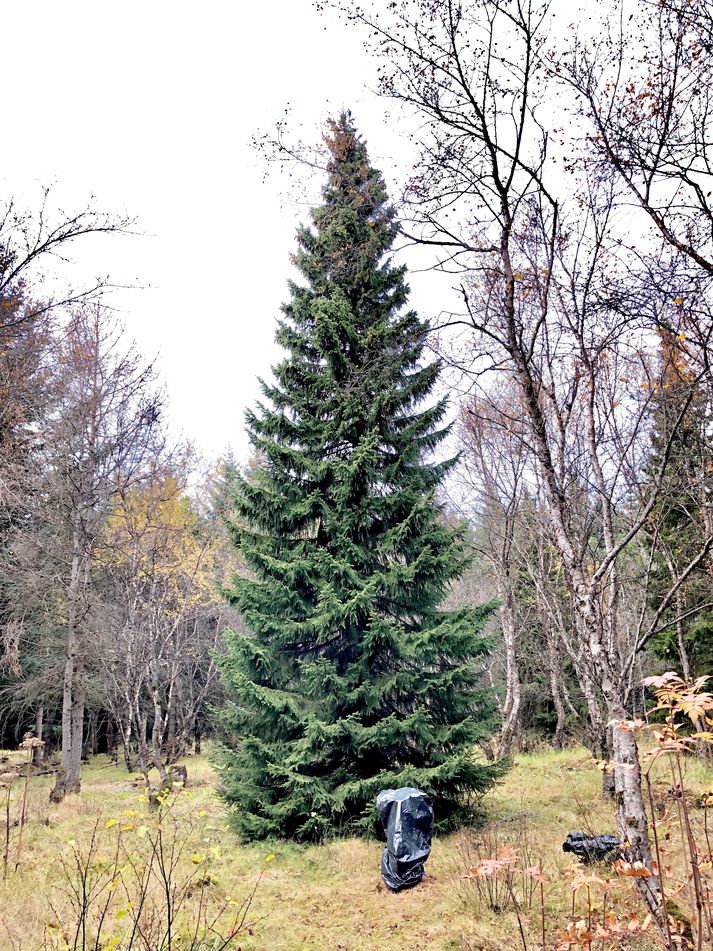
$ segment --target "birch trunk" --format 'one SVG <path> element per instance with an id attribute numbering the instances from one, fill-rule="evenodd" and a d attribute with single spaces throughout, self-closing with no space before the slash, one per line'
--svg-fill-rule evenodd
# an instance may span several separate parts
<path id="1" fill-rule="evenodd" d="M 608 715 L 614 766 L 615 803 L 618 831 L 624 846 L 624 854 L 630 862 L 642 862 L 651 873 L 648 877 L 635 879 L 637 888 L 655 919 L 661 923 L 662 913 L 659 877 L 654 874 L 647 816 L 642 787 L 642 781 L 638 749 L 634 732 L 622 725 L 630 718 L 625 703 L 620 695 L 617 683 L 609 669 L 609 660 L 601 644 L 599 631 L 595 626 L 589 633 L 590 652 L 596 668 Z"/>
<path id="2" fill-rule="evenodd" d="M 500 613 L 501 624 L 505 649 L 506 673 L 506 694 L 503 709 L 503 721 L 499 743 L 498 753 L 500 758 L 505 758 L 511 755 L 513 744 L 518 732 L 521 701 L 521 686 L 516 648 L 516 627 L 514 601 L 512 593 L 509 589 L 502 593 L 503 601 Z"/>
<path id="3" fill-rule="evenodd" d="M 642 783 L 639 757 L 635 735 L 632 731 L 614 728 L 613 733 L 613 752 L 617 767 L 614 772 L 615 784 L 615 798 L 618 832 L 624 843 L 628 861 L 641 861 L 650 871 L 653 867 L 647 816 L 642 793 Z M 648 877 L 635 879 L 638 891 L 656 920 L 660 922 L 662 913 L 660 887 L 658 876 L 652 874 Z M 614 703 L 612 711 L 614 719 L 626 719 L 626 711 Z"/>
<path id="4" fill-rule="evenodd" d="M 150 768 L 148 752 L 147 737 L 148 714 L 144 713 L 139 713 L 139 727 L 137 739 L 138 765 L 144 777 L 147 788 L 150 787 L 149 772 Z"/>
<path id="5" fill-rule="evenodd" d="M 152 690 L 153 696 L 154 715 L 151 738 L 152 758 L 153 764 L 157 770 L 162 784 L 168 782 L 168 774 L 163 762 L 162 752 L 163 738 L 163 712 L 158 687 L 154 686 Z"/>
<path id="6" fill-rule="evenodd" d="M 117 720 L 121 737 L 123 756 L 127 772 L 133 773 L 135 768 L 131 755 L 132 725 L 133 720 L 130 708 L 125 715 L 125 721 L 123 717 Z"/>

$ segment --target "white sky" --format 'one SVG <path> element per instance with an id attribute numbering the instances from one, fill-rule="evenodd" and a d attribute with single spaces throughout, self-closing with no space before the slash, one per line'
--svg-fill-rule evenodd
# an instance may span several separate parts
<path id="1" fill-rule="evenodd" d="M 249 144 L 253 133 L 269 129 L 290 102 L 294 120 L 312 140 L 326 117 L 348 105 L 370 146 L 371 159 L 390 178 L 395 167 L 410 160 L 396 123 L 385 115 L 389 104 L 374 95 L 374 62 L 363 47 L 361 33 L 316 13 L 310 0 L 272 0 L 268 3 L 205 0 L 201 3 L 126 0 L 120 4 L 92 0 L 17 2 L 4 3 L 0 23 L 3 33 L 2 160 L 0 164 L 0 197 L 14 196 L 19 204 L 36 208 L 41 185 L 56 181 L 56 198 L 66 210 L 77 210 L 93 194 L 100 209 L 135 216 L 142 237 L 94 238 L 76 243 L 75 273 L 88 277 L 109 273 L 119 283 L 138 282 L 147 289 L 124 292 L 116 299 L 129 332 L 147 358 L 159 354 L 159 371 L 168 391 L 173 429 L 194 440 L 207 456 L 217 456 L 230 444 L 241 458 L 248 452 L 242 412 L 258 398 L 257 374 L 267 375 L 279 352 L 273 343 L 274 321 L 285 298 L 296 219 L 307 211 L 285 201 L 285 186 L 275 174 L 264 183 L 265 165 Z M 426 317 L 448 291 L 447 278 L 411 276 L 412 302 Z"/>
<path id="2" fill-rule="evenodd" d="M 120 283 L 139 281 L 146 289 L 121 294 L 118 302 L 128 331 L 148 357 L 158 353 L 160 374 L 168 389 L 172 423 L 209 455 L 218 455 L 230 443 L 240 457 L 247 452 L 242 411 L 257 398 L 256 374 L 267 374 L 278 353 L 273 343 L 274 321 L 284 300 L 296 219 L 307 211 L 286 203 L 278 174 L 263 182 L 265 167 L 250 145 L 251 136 L 279 118 L 289 100 L 295 121 L 305 123 L 305 136 L 314 137 L 322 120 L 346 104 L 369 142 L 373 162 L 389 172 L 388 143 L 394 139 L 385 120 L 386 103 L 373 95 L 373 64 L 356 33 L 315 14 L 311 0 L 271 0 L 270 4 L 222 2 L 58 2 L 6 3 L 2 11 L 4 96 L 0 195 L 36 208 L 41 185 L 55 181 L 56 198 L 67 211 L 82 207 L 91 193 L 102 210 L 135 215 L 143 237 L 102 238 L 76 242 L 74 273 L 92 276 L 109 273 Z"/>

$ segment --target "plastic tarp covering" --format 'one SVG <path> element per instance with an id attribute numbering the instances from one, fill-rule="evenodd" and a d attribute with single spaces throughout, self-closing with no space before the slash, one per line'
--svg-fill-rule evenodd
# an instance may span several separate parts
<path id="1" fill-rule="evenodd" d="M 382 856 L 381 871 L 384 882 L 389 889 L 396 892 L 419 884 L 424 876 L 424 864 L 430 853 L 433 828 L 433 814 L 432 801 L 426 793 L 414 788 L 406 787 L 394 790 L 385 790 L 379 793 L 376 800 L 377 810 L 384 828 L 387 843 Z"/>
<path id="2" fill-rule="evenodd" d="M 585 863 L 596 861 L 602 861 L 616 858 L 621 847 L 620 839 L 613 835 L 606 834 L 593 836 L 589 836 L 582 832 L 573 832 L 568 834 L 562 848 L 564 852 L 571 852 L 581 861 Z"/>

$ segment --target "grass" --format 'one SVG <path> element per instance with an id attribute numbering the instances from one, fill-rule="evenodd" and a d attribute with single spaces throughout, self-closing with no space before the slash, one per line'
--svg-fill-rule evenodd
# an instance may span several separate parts
<path id="1" fill-rule="evenodd" d="M 547 878 L 546 907 L 548 930 L 552 935 L 570 918 L 572 894 L 565 872 L 572 859 L 561 851 L 561 843 L 570 830 L 615 832 L 612 806 L 599 797 L 601 778 L 585 750 L 573 749 L 562 752 L 547 751 L 519 757 L 503 782 L 487 796 L 488 827 L 435 840 L 423 885 L 395 896 L 382 886 L 379 873 L 381 846 L 378 842 L 348 839 L 308 848 L 285 843 L 241 845 L 226 825 L 223 807 L 215 794 L 216 774 L 204 757 L 188 758 L 189 788 L 178 796 L 179 818 L 189 824 L 202 815 L 190 853 L 203 849 L 211 872 L 198 878 L 209 903 L 247 896 L 261 875 L 249 916 L 252 928 L 237 943 L 243 951 L 258 949 L 306 951 L 427 951 L 516 949 L 519 945 L 516 916 L 491 910 L 462 876 L 472 852 L 506 843 L 526 851 L 528 863 L 540 863 Z M 54 806 L 48 800 L 52 776 L 32 778 L 29 783 L 28 814 L 20 868 L 15 872 L 11 847 L 8 881 L 0 884 L 0 950 L 33 951 L 43 947 L 48 925 L 65 925 L 71 914 L 61 859 L 71 858 L 73 843 L 86 843 L 98 819 L 102 835 L 111 836 L 104 826 L 115 819 L 138 828 L 148 815 L 141 780 L 98 756 L 84 769 L 82 793 Z M 691 759 L 688 778 L 693 792 L 711 788 L 713 772 Z M 534 907 L 524 922 L 536 948 L 537 916 Z M 622 915 L 637 906 L 628 891 L 617 910 Z M 22 779 L 13 786 L 14 816 L 19 810 Z M 666 796 L 666 777 L 661 773 L 658 783 L 661 795 Z M 641 939 L 630 947 L 649 947 Z M 139 813 L 127 821 L 124 811 Z"/>

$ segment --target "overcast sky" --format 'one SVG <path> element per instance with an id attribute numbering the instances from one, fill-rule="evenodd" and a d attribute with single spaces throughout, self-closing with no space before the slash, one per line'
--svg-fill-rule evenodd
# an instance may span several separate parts
<path id="1" fill-rule="evenodd" d="M 135 216 L 143 236 L 100 239 L 75 244 L 75 270 L 90 277 L 109 272 L 119 283 L 138 282 L 145 287 L 117 298 L 129 333 L 147 356 L 159 354 L 160 372 L 169 392 L 172 423 L 209 455 L 219 455 L 229 443 L 240 456 L 247 452 L 242 411 L 257 398 L 256 374 L 268 372 L 277 355 L 272 339 L 280 302 L 285 299 L 296 216 L 307 211 L 284 201 L 286 189 L 278 174 L 263 182 L 265 167 L 250 145 L 252 134 L 270 126 L 290 102 L 294 121 L 312 137 L 325 117 L 347 104 L 368 140 L 373 160 L 389 174 L 397 132 L 385 119 L 386 103 L 372 94 L 374 67 L 357 33 L 315 13 L 311 0 L 273 0 L 268 4 L 223 2 L 66 2 L 5 3 L 2 15 L 3 42 L 3 142 L 0 189 L 22 205 L 37 206 L 41 185 L 55 182 L 54 197 L 68 210 L 81 207 L 92 193 L 101 209 Z"/>
<path id="2" fill-rule="evenodd" d="M 369 145 L 371 158 L 390 182 L 411 159 L 397 114 L 388 117 L 388 103 L 374 94 L 375 66 L 357 30 L 315 12 L 312 0 L 271 0 L 266 4 L 205 0 L 201 3 L 126 0 L 120 4 L 83 0 L 4 3 L 2 9 L 3 65 L 1 194 L 29 208 L 37 207 L 43 185 L 54 183 L 53 196 L 67 211 L 82 208 L 91 194 L 101 210 L 134 216 L 142 236 L 83 240 L 75 245 L 74 272 L 87 278 L 110 273 L 117 282 L 143 286 L 115 297 L 128 331 L 148 359 L 158 354 L 158 366 L 169 395 L 172 426 L 212 458 L 232 446 L 240 459 L 248 453 L 242 413 L 258 397 L 257 375 L 267 375 L 278 354 L 273 338 L 280 303 L 285 299 L 296 222 L 308 209 L 289 200 L 287 183 L 276 173 L 264 180 L 265 164 L 251 146 L 252 135 L 269 129 L 290 104 L 292 126 L 313 141 L 326 117 L 350 106 Z M 449 292 L 447 278 L 411 274 L 412 303 L 426 316 L 437 314 Z M 568 19 L 574 14 L 570 0 L 562 0 L 562 13 Z"/>

